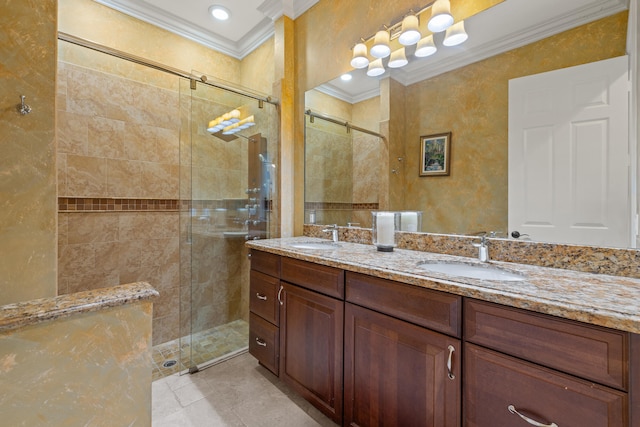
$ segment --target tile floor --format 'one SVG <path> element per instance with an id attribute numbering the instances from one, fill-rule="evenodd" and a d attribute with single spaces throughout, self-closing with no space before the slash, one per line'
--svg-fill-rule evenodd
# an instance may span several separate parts
<path id="1" fill-rule="evenodd" d="M 154 346 L 152 351 L 153 367 L 153 377 L 154 381 L 169 375 L 188 369 L 190 365 L 189 358 L 193 357 L 193 362 L 197 365 L 214 360 L 247 347 L 249 332 L 249 324 L 243 320 L 237 320 L 227 324 L 194 334 L 193 338 L 185 337 Z M 167 367 L 162 366 L 165 361 L 175 360 L 177 364 Z"/>
<path id="2" fill-rule="evenodd" d="M 291 391 L 276 377 L 258 364 L 256 359 L 245 353 L 191 375 L 182 375 L 174 374 L 153 382 L 152 393 L 152 427 L 309 427 L 313 426 L 336 427 L 334 423 L 303 399 Z"/>

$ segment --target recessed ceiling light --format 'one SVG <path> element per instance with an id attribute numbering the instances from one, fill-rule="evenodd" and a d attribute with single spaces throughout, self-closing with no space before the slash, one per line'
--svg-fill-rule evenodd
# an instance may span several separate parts
<path id="1" fill-rule="evenodd" d="M 222 6 L 218 5 L 213 5 L 209 7 L 209 12 L 215 19 L 224 21 L 225 20 L 229 19 L 230 15 L 231 15 L 230 11 L 226 8 Z"/>
<path id="2" fill-rule="evenodd" d="M 341 77 L 340 77 L 342 81 L 350 81 L 352 79 L 352 75 L 348 73 L 341 75 Z"/>

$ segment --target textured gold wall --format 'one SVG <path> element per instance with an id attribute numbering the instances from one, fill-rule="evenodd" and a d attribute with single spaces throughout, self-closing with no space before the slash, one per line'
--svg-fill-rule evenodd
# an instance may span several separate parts
<path id="1" fill-rule="evenodd" d="M 407 160 L 404 179 L 399 185 L 391 179 L 392 209 L 423 209 L 423 231 L 443 233 L 471 233 L 486 230 L 507 230 L 508 138 L 508 80 L 514 78 L 624 55 L 626 42 L 627 13 L 623 12 L 445 74 L 429 79 L 406 88 L 404 105 L 400 103 L 391 104 L 404 111 L 395 117 L 406 114 L 404 156 Z M 442 177 L 419 177 L 420 136 L 452 131 L 451 162 L 451 175 Z"/>
<path id="2" fill-rule="evenodd" d="M 56 0 L 33 2 L 10 0 L 0 3 L 0 63 L 0 98 L 2 105 L 0 112 L 0 144 L 2 151 L 0 158 L 0 290 L 0 305 L 37 298 L 56 296 L 56 198 L 54 108 L 56 56 Z M 23 116 L 18 113 L 17 106 L 20 102 L 20 95 L 24 95 L 33 112 Z"/>
<path id="3" fill-rule="evenodd" d="M 151 357 L 149 349 L 151 341 L 151 302 L 144 302 L 55 320 L 0 334 L 0 402 L 1 424 L 7 426 L 83 426 L 88 425 L 131 426 L 151 426 Z"/>

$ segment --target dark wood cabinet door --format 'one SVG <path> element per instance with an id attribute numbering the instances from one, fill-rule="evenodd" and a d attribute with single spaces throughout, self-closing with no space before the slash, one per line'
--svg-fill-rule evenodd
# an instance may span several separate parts
<path id="1" fill-rule="evenodd" d="M 466 427 L 527 427 L 536 422 L 540 425 L 565 427 L 623 427 L 628 425 L 627 404 L 627 397 L 626 393 L 590 382 L 471 344 L 465 344 L 464 422 Z M 521 418 L 526 416 L 530 421 Z"/>
<path id="2" fill-rule="evenodd" d="M 280 316 L 280 378 L 338 424 L 342 422 L 343 401 L 342 396 L 342 372 L 344 302 L 282 281 L 283 290 L 281 297 L 283 303 Z"/>
<path id="3" fill-rule="evenodd" d="M 377 426 L 447 427 L 460 425 L 461 411 L 461 347 L 460 340 L 348 303 L 345 307 L 345 352 L 344 359 L 345 425 L 362 427 Z M 451 372 L 447 369 L 450 358 Z"/>

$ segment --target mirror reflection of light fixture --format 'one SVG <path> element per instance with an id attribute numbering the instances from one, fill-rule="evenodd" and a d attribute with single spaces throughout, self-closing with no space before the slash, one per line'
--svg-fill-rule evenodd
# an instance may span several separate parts
<path id="1" fill-rule="evenodd" d="M 441 32 L 445 30 L 453 24 L 454 19 L 450 11 L 450 0 L 436 0 L 432 7 L 432 14 L 430 19 L 428 23 L 428 29 L 434 33 Z"/>
<path id="2" fill-rule="evenodd" d="M 211 133 L 216 133 L 222 130 L 227 130 L 233 126 L 240 127 L 241 124 L 249 121 L 254 122 L 253 116 L 250 116 L 240 121 L 241 114 L 239 110 L 235 109 L 214 119 L 209 122 L 207 127 L 207 131 Z"/>
<path id="3" fill-rule="evenodd" d="M 369 64 L 369 60 L 367 57 L 367 46 L 363 43 L 359 43 L 354 46 L 353 52 L 353 56 L 351 62 L 351 66 L 357 69 L 365 68 Z"/>
<path id="4" fill-rule="evenodd" d="M 369 67 L 368 65 L 367 75 L 373 77 L 378 76 L 384 74 L 385 70 L 381 58 L 379 58 L 369 63 Z"/>
<path id="5" fill-rule="evenodd" d="M 401 29 L 401 33 L 398 39 L 399 43 L 405 46 L 415 45 L 421 38 L 421 34 L 419 31 L 419 20 L 417 16 L 413 15 L 407 15 L 402 22 Z"/>
<path id="6" fill-rule="evenodd" d="M 391 53 L 390 59 L 388 63 L 388 67 L 393 68 L 399 68 L 404 66 L 408 64 L 408 61 L 405 54 L 405 48 L 403 47 L 396 50 Z"/>
<path id="7" fill-rule="evenodd" d="M 429 35 L 418 42 L 414 54 L 417 57 L 427 57 L 436 53 L 438 48 L 436 47 L 433 39 L 433 35 Z"/>
<path id="8" fill-rule="evenodd" d="M 445 37 L 442 44 L 449 47 L 456 46 L 465 42 L 468 38 L 467 34 L 464 27 L 464 21 L 460 21 L 453 25 L 446 30 Z"/>
<path id="9" fill-rule="evenodd" d="M 390 33 L 385 30 L 381 30 L 376 33 L 374 40 L 374 43 L 370 50 L 371 55 L 376 58 L 385 58 L 390 55 L 391 51 L 389 46 L 390 38 Z"/>

